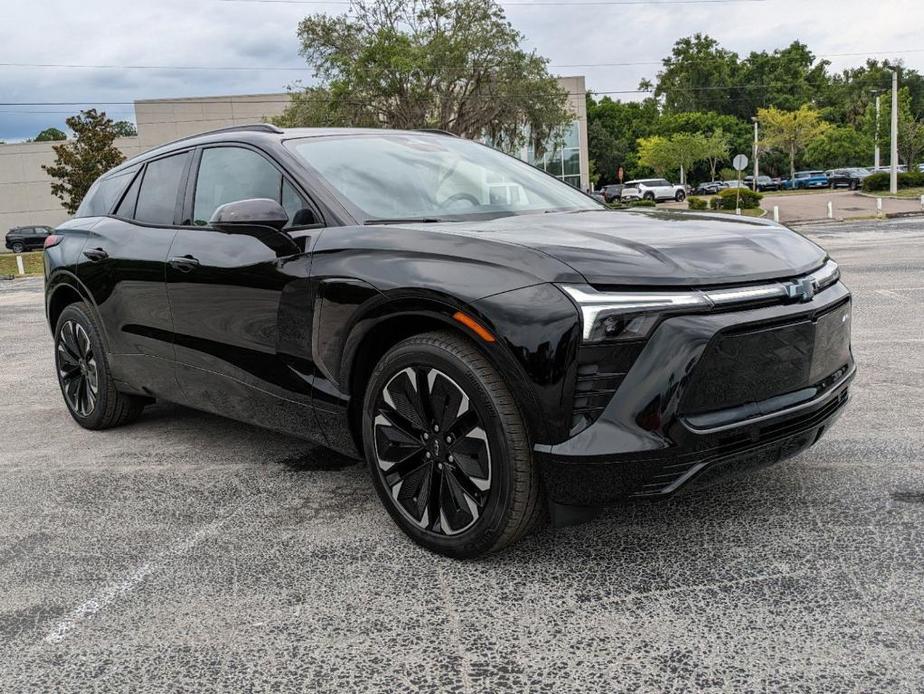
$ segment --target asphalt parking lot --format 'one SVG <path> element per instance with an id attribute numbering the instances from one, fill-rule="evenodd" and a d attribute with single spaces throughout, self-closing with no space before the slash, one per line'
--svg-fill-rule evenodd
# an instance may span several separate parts
<path id="1" fill-rule="evenodd" d="M 855 294 L 854 348 L 860 370 L 846 414 L 814 449 L 780 465 L 658 503 L 632 503 L 611 509 L 587 525 L 539 533 L 500 555 L 463 563 L 430 555 L 400 535 L 377 500 L 364 467 L 301 441 L 167 404 L 153 407 L 133 426 L 106 432 L 84 432 L 68 417 L 55 382 L 39 280 L 0 282 L 0 656 L 0 691 L 527 691 L 924 691 L 924 220 L 901 221 L 813 227 L 807 233 L 831 251 Z"/>

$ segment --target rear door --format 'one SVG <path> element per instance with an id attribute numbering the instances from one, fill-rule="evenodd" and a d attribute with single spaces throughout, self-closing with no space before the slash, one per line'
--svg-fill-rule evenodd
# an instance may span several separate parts
<path id="1" fill-rule="evenodd" d="M 165 286 L 165 262 L 177 228 L 176 223 L 192 152 L 185 151 L 164 156 L 123 172 L 112 180 L 102 182 L 102 186 L 113 186 L 114 193 L 93 198 L 99 209 L 86 210 L 100 220 L 89 227 L 81 261 L 78 267 L 78 276 L 91 293 L 103 322 L 108 341 L 113 376 L 139 390 L 173 400 L 177 391 L 174 369 L 173 330 Z"/>
<path id="2" fill-rule="evenodd" d="M 276 429 L 321 440 L 311 406 L 313 372 L 310 349 L 311 308 L 308 284 L 312 247 L 320 230 L 319 213 L 274 160 L 265 153 L 250 146 L 230 143 L 204 147 L 198 151 L 188 186 L 184 225 L 177 233 L 169 253 L 167 272 L 167 289 L 173 317 L 178 379 L 186 402 L 203 409 Z M 230 232 L 211 227 L 208 222 L 215 210 L 223 204 L 253 198 L 269 198 L 280 202 L 289 214 L 289 229 L 282 231 L 267 227 L 248 227 Z"/>

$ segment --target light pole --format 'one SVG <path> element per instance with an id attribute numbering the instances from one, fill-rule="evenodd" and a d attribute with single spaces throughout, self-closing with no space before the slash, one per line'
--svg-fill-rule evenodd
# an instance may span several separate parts
<path id="1" fill-rule="evenodd" d="M 881 89 L 872 89 L 871 92 L 876 98 L 875 111 L 875 138 L 874 161 L 874 171 L 878 171 L 881 163 L 880 152 L 880 126 L 881 104 Z"/>
<path id="2" fill-rule="evenodd" d="M 759 164 L 758 160 L 759 144 L 759 125 L 757 117 L 751 117 L 754 125 L 753 161 L 753 173 L 752 188 L 756 193 L 758 186 Z"/>
<path id="3" fill-rule="evenodd" d="M 897 193 L 898 165 L 898 71 L 893 69 L 892 76 L 892 95 L 891 118 L 891 159 L 890 182 L 890 192 L 893 196 Z"/>

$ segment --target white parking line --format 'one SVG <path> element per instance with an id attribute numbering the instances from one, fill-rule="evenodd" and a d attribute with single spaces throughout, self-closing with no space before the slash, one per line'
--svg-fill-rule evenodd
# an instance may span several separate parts
<path id="1" fill-rule="evenodd" d="M 173 544 L 150 560 L 133 571 L 125 578 L 107 587 L 75 608 L 69 616 L 54 626 L 45 636 L 43 640 L 50 644 L 59 643 L 82 621 L 91 617 L 131 591 L 149 575 L 163 566 L 166 560 L 183 554 L 206 538 L 213 536 L 235 515 L 251 502 L 245 502 L 226 516 L 207 525 L 192 535 Z"/>

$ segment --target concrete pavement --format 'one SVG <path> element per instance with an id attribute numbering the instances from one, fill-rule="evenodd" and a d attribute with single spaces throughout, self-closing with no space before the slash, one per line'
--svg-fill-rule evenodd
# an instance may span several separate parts
<path id="1" fill-rule="evenodd" d="M 846 414 L 815 448 L 786 463 L 663 502 L 621 504 L 588 525 L 541 532 L 502 554 L 471 562 L 450 561 L 421 551 L 395 528 L 376 499 L 364 467 L 305 442 L 168 404 L 153 406 L 137 424 L 107 432 L 84 432 L 68 417 L 55 381 L 39 280 L 0 282 L 0 649 L 0 691 L 582 691 L 922 691 L 924 678 L 924 222 L 906 221 L 815 227 L 809 233 L 841 262 L 846 282 L 855 292 L 854 347 L 860 370 Z"/>

